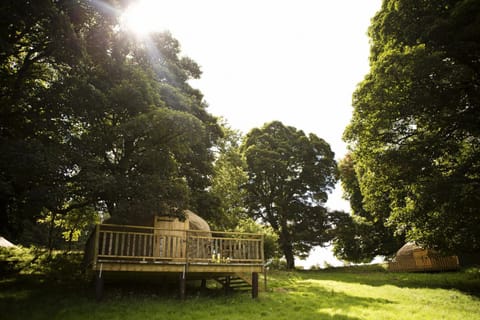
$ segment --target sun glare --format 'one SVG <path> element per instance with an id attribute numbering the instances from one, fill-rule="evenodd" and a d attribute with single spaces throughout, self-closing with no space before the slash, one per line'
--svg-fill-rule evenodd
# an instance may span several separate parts
<path id="1" fill-rule="evenodd" d="M 170 5 L 167 1 L 151 0 L 141 0 L 130 5 L 122 15 L 120 19 L 121 23 L 121 29 L 132 32 L 139 36 L 144 36 L 154 32 L 163 31 L 170 28 L 169 23 L 172 16 L 175 15 L 175 11 L 170 2 Z"/>

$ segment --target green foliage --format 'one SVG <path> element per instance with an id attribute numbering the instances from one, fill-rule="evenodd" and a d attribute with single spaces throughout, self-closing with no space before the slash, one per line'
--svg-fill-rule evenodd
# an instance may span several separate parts
<path id="1" fill-rule="evenodd" d="M 278 236 L 272 228 L 268 226 L 262 225 L 249 218 L 246 218 L 239 221 L 237 225 L 233 231 L 237 232 L 254 233 L 259 233 L 263 234 L 264 238 L 264 256 L 265 260 L 273 259 L 277 258 L 280 254 L 280 249 L 278 243 Z"/>
<path id="2" fill-rule="evenodd" d="M 333 241 L 333 251 L 336 257 L 343 260 L 359 263 L 362 262 L 369 262 L 377 256 L 392 256 L 404 243 L 404 239 L 402 236 L 395 234 L 395 228 L 388 225 L 388 221 L 390 210 L 386 207 L 382 207 L 383 210 L 374 215 L 364 209 L 363 204 L 364 200 L 360 188 L 355 168 L 355 162 L 352 154 L 347 154 L 339 165 L 340 178 L 344 192 L 344 197 L 350 201 L 351 213 L 337 212 L 333 213 L 336 220 L 335 237 Z"/>
<path id="3" fill-rule="evenodd" d="M 313 134 L 307 136 L 302 132 L 292 127 L 288 127 L 279 122 L 273 122 L 250 131 L 245 138 L 242 148 L 247 164 L 248 179 L 245 185 L 249 214 L 255 219 L 260 219 L 272 227 L 279 237 L 279 245 L 287 261 L 287 268 L 294 269 L 294 255 L 303 256 L 307 254 L 313 246 L 320 245 L 330 240 L 330 234 L 325 231 L 332 227 L 325 206 L 328 196 L 328 192 L 332 190 L 336 181 L 337 171 L 334 155 L 329 146 L 325 141 Z"/>
<path id="4" fill-rule="evenodd" d="M 17 273 L 27 268 L 31 268 L 34 264 L 31 262 L 35 260 L 35 255 L 33 250 L 21 247 L 0 247 L 0 274 L 7 275 Z"/>
<path id="5" fill-rule="evenodd" d="M 38 245 L 45 246 L 52 251 L 55 248 L 67 249 L 69 252 L 72 248 L 83 250 L 87 236 L 95 224 L 100 222 L 97 211 L 91 207 L 82 207 L 77 209 L 73 209 L 64 215 L 60 215 L 44 209 L 41 215 L 37 220 L 35 225 L 25 228 L 31 232 L 44 232 L 44 237 L 35 236 L 31 236 L 30 239 L 26 239 L 24 234 L 23 240 Z"/>
<path id="6" fill-rule="evenodd" d="M 287 269 L 287 263 L 285 259 L 277 257 L 276 257 L 272 259 L 271 259 L 267 265 L 268 270 L 286 271 Z"/>
<path id="7" fill-rule="evenodd" d="M 384 263 L 380 264 L 364 264 L 338 267 L 330 266 L 324 269 L 321 269 L 325 272 L 329 272 L 348 273 L 358 274 L 367 273 L 367 274 L 374 273 L 386 273 L 387 271 L 387 263 Z"/>
<path id="8" fill-rule="evenodd" d="M 223 133 L 223 137 L 219 139 L 216 146 L 217 150 L 217 154 L 214 166 L 214 171 L 210 193 L 214 197 L 219 201 L 220 205 L 213 215 L 208 217 L 210 223 L 218 229 L 230 229 L 235 228 L 242 219 L 248 218 L 244 204 L 246 193 L 242 186 L 247 182 L 247 175 L 245 171 L 246 163 L 239 150 L 239 144 L 241 140 L 241 134 L 237 131 L 230 128 L 225 121 L 222 125 Z"/>
<path id="9" fill-rule="evenodd" d="M 47 0 L 30 2 L 21 2 L 9 1 L 1 3 L 0 18 L 0 134 L 0 229 L 1 234 L 17 236 L 21 232 L 23 219 L 34 220 L 44 206 L 57 206 L 67 196 L 65 169 L 69 167 L 68 160 L 65 156 L 64 114 L 58 109 L 58 105 L 51 105 L 47 99 L 54 85 L 64 81 L 66 73 L 82 56 L 81 39 L 74 29 L 84 23 L 81 18 L 85 8 L 79 5 L 75 11 L 65 2 L 55 2 Z M 80 19 L 76 21 L 71 20 L 74 15 Z"/>
<path id="10" fill-rule="evenodd" d="M 211 204 L 206 191 L 210 183 L 213 158 L 212 146 L 221 134 L 215 118 L 208 113 L 201 93 L 188 84 L 189 79 L 201 77 L 200 67 L 192 60 L 181 56 L 180 43 L 168 33 L 155 34 L 141 42 L 126 33 L 117 31 L 119 2 L 109 3 L 41 0 L 30 2 L 7 1 L 1 4 L 0 17 L 0 92 L 0 232 L 14 240 L 20 239 L 25 225 L 35 223 L 43 212 L 51 212 L 53 226 L 61 221 L 71 241 L 77 236 L 71 225 L 83 219 L 82 210 L 93 210 L 114 217 L 119 221 L 136 221 L 154 213 L 180 214 L 185 207 L 200 211 Z"/>
<path id="11" fill-rule="evenodd" d="M 372 21 L 369 33 L 372 40 L 370 72 L 356 90 L 353 97 L 354 111 L 352 120 L 345 133 L 345 138 L 351 145 L 356 163 L 355 171 L 363 198 L 362 207 L 378 220 L 383 220 L 409 239 L 446 252 L 478 252 L 480 248 L 480 216 L 477 211 L 480 205 L 479 163 L 480 155 L 480 98 L 479 84 L 480 30 L 479 19 L 480 7 L 478 1 L 463 0 L 421 1 L 399 0 L 387 0 Z"/>
<path id="12" fill-rule="evenodd" d="M 83 257 L 83 252 L 68 252 L 56 251 L 52 252 L 32 246 L 28 248 L 24 247 L 0 248 L 0 275 L 7 276 L 12 274 L 31 275 L 38 276 L 48 281 L 65 282 L 84 281 L 83 269 L 81 265 Z"/>
<path id="13" fill-rule="evenodd" d="M 477 280 L 480 279 L 480 267 L 472 267 L 465 269 L 464 273 L 465 272 L 473 281 L 473 279 Z"/>

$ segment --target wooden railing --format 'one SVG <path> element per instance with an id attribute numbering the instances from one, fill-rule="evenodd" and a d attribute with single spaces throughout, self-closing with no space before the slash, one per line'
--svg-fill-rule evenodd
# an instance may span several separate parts
<path id="1" fill-rule="evenodd" d="M 263 238 L 261 234 L 188 230 L 181 230 L 161 229 L 146 227 L 101 224 L 96 226 L 94 246 L 94 262 L 101 261 L 136 262 L 145 263 L 151 262 L 162 263 L 231 264 L 263 264 L 264 259 L 263 246 Z"/>
<path id="2" fill-rule="evenodd" d="M 388 263 L 388 270 L 394 272 L 404 272 L 427 271 L 444 271 L 455 270 L 459 268 L 459 262 L 457 256 L 434 256 L 430 257 L 425 257 L 414 259 L 405 259 L 398 261 L 393 261 Z"/>

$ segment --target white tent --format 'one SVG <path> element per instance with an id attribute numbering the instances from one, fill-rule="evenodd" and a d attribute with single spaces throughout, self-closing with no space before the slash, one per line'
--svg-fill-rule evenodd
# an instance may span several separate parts
<path id="1" fill-rule="evenodd" d="M 16 247 L 16 246 L 3 237 L 1 235 L 0 237 L 0 247 Z"/>

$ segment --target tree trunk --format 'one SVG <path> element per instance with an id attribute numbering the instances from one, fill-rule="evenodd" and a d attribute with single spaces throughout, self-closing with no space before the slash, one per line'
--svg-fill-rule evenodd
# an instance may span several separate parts
<path id="1" fill-rule="evenodd" d="M 289 243 L 286 248 L 283 249 L 286 261 L 287 267 L 286 265 L 287 270 L 293 270 L 295 267 L 295 263 L 294 259 L 293 250 L 292 246 Z"/>
<path id="2" fill-rule="evenodd" d="M 48 226 L 48 245 L 47 243 L 48 249 L 48 258 L 51 258 L 53 253 L 54 245 L 54 236 L 55 226 L 56 212 L 55 214 L 52 210 L 51 215 L 51 220 Z"/>
<path id="3" fill-rule="evenodd" d="M 282 231 L 279 238 L 280 242 L 280 245 L 283 252 L 286 260 L 287 266 L 286 265 L 287 270 L 292 270 L 295 268 L 295 264 L 293 251 L 293 247 L 291 243 L 290 236 L 287 231 Z"/>

